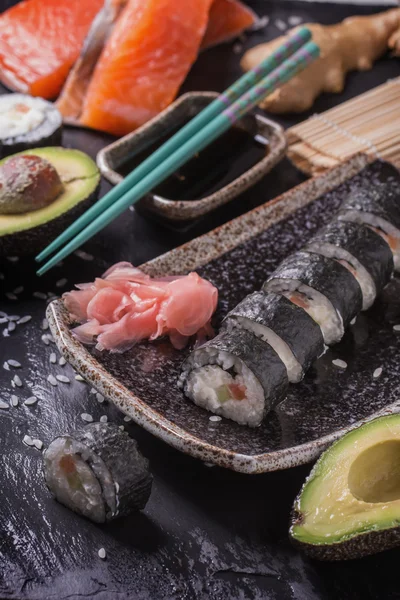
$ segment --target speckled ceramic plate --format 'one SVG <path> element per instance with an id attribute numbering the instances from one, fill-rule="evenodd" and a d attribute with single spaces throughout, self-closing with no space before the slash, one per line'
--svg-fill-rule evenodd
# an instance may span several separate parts
<path id="1" fill-rule="evenodd" d="M 165 341 L 141 344 L 123 355 L 112 355 L 85 348 L 72 337 L 70 330 L 71 324 L 60 300 L 53 302 L 48 309 L 49 322 L 58 347 L 72 365 L 95 387 L 140 425 L 176 448 L 205 461 L 246 473 L 261 473 L 302 464 L 316 458 L 327 445 L 348 430 L 378 415 L 398 411 L 400 407 L 400 334 L 393 330 L 393 325 L 400 322 L 400 279 L 394 279 L 370 312 L 361 314 L 342 340 L 317 361 L 300 384 L 290 386 L 289 395 L 258 429 L 250 429 L 224 419 L 216 423 L 209 420 L 210 414 L 187 400 L 176 386 L 180 365 L 186 354 L 175 350 Z M 244 295 L 259 288 L 267 276 L 286 255 L 298 248 L 322 225 L 327 222 L 338 206 L 349 178 L 355 175 L 366 163 L 365 156 L 358 156 L 317 178 L 307 181 L 278 198 L 191 242 L 144 265 L 143 269 L 152 275 L 184 273 L 194 269 L 219 287 L 220 301 L 216 319 L 217 323 Z M 344 360 L 348 366 L 344 371 L 331 363 L 336 357 Z M 374 378 L 373 373 L 379 366 L 383 369 L 380 377 Z"/>

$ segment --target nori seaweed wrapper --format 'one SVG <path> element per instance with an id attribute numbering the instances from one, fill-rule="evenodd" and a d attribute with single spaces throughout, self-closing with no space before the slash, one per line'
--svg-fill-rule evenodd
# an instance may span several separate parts
<path id="1" fill-rule="evenodd" d="M 269 328 L 287 344 L 304 371 L 324 352 L 324 341 L 320 326 L 312 319 L 306 311 L 294 304 L 284 296 L 270 292 L 258 291 L 248 296 L 229 312 L 224 322 L 244 317 L 258 324 Z"/>
<path id="2" fill-rule="evenodd" d="M 350 182 L 351 188 L 349 193 L 340 207 L 340 211 L 357 211 L 366 212 L 381 218 L 400 230 L 400 171 L 391 164 L 381 160 L 377 160 L 367 166 Z"/>
<path id="3" fill-rule="evenodd" d="M 266 283 L 274 279 L 286 279 L 297 280 L 324 295 L 341 315 L 345 327 L 362 309 L 362 293 L 358 282 L 348 269 L 335 260 L 313 252 L 300 251 L 293 254 L 283 261 L 279 267 L 271 274 Z"/>
<path id="4" fill-rule="evenodd" d="M 208 362 L 204 350 L 213 349 L 226 352 L 241 360 L 258 380 L 264 390 L 265 402 L 265 414 L 280 402 L 286 395 L 288 384 L 287 370 L 284 364 L 270 345 L 257 337 L 251 331 L 236 329 L 229 333 L 223 332 L 193 351 L 182 367 L 188 373 L 196 367 L 193 361 L 200 362 L 200 357 L 202 358 L 200 367 L 209 364 L 216 364 L 212 362 Z"/>
<path id="5" fill-rule="evenodd" d="M 126 431 L 120 430 L 118 426 L 112 423 L 99 423 L 90 424 L 67 435 L 73 439 L 80 442 L 90 448 L 95 454 L 101 458 L 109 470 L 114 483 L 117 487 L 116 495 L 117 501 L 117 513 L 110 518 L 125 516 L 133 512 L 144 508 L 150 496 L 153 479 L 149 469 L 149 462 L 138 450 L 137 442 L 130 437 Z"/>
<path id="6" fill-rule="evenodd" d="M 339 247 L 345 250 L 360 262 L 370 274 L 375 284 L 377 295 L 390 280 L 393 274 L 394 267 L 392 251 L 386 241 L 377 233 L 370 228 L 361 224 L 350 222 L 333 220 L 310 240 L 310 243 L 328 243 Z"/>

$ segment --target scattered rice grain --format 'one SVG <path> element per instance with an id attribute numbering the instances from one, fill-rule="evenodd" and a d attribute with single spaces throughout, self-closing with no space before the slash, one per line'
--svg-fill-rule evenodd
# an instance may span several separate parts
<path id="1" fill-rule="evenodd" d="M 91 388 L 90 393 L 91 394 L 97 395 L 96 394 L 98 393 L 96 389 L 95 388 Z"/>
<path id="2" fill-rule="evenodd" d="M 75 380 L 77 381 L 86 383 L 84 379 L 81 375 L 77 374 L 79 375 L 75 375 Z"/>
<path id="3" fill-rule="evenodd" d="M 380 368 L 376 368 L 373 373 L 373 378 L 379 378 L 382 373 L 383 370 L 382 367 L 378 367 Z"/>
<path id="4" fill-rule="evenodd" d="M 287 27 L 287 25 L 282 19 L 279 19 L 275 20 L 275 26 L 281 31 L 286 31 Z"/>
<path id="5" fill-rule="evenodd" d="M 264 28 L 269 24 L 270 19 L 268 16 L 264 16 L 260 18 L 259 18 L 256 22 L 251 28 L 252 31 L 258 31 Z"/>
<path id="6" fill-rule="evenodd" d="M 7 328 L 9 332 L 13 332 L 16 328 L 16 323 L 14 321 L 10 321 Z"/>
<path id="7" fill-rule="evenodd" d="M 3 368 L 8 371 L 10 371 L 10 369 L 7 361 L 6 360 L 3 364 Z"/>
<path id="8" fill-rule="evenodd" d="M 84 260 L 88 261 L 92 261 L 94 258 L 92 255 L 82 250 L 76 250 L 74 254 L 78 257 Z"/>
<path id="9" fill-rule="evenodd" d="M 49 327 L 48 321 L 45 317 L 42 321 L 42 325 L 41 326 L 43 330 L 47 330 Z"/>
<path id="10" fill-rule="evenodd" d="M 4 280 L 5 278 L 4 274 L 0 272 L 0 280 Z"/>
<path id="11" fill-rule="evenodd" d="M 0 317 L 0 324 L 3 324 L 8 322 L 8 318 L 6 317 Z"/>
<path id="12" fill-rule="evenodd" d="M 55 377 L 51 374 L 49 376 L 48 374 L 47 381 L 53 386 L 57 386 L 58 384 L 58 383 Z"/>
<path id="13" fill-rule="evenodd" d="M 115 489 L 117 494 L 119 493 L 120 487 L 118 482 L 116 480 L 115 485 Z"/>
<path id="14" fill-rule="evenodd" d="M 338 359 L 334 359 L 333 361 L 332 359 L 332 364 L 340 368 L 345 369 L 347 368 L 347 364 L 344 360 Z"/>
<path id="15" fill-rule="evenodd" d="M 96 399 L 99 403 L 103 403 L 104 401 L 105 400 L 103 395 L 99 393 L 96 393 Z"/>
<path id="16" fill-rule="evenodd" d="M 25 435 L 23 439 L 23 441 L 26 445 L 31 446 L 33 446 L 33 440 L 31 436 L 27 435 Z"/>
<path id="17" fill-rule="evenodd" d="M 89 423 L 93 422 L 93 416 L 87 413 L 82 413 L 81 415 L 81 419 Z"/>
<path id="18" fill-rule="evenodd" d="M 50 363 L 52 364 L 56 364 L 57 360 L 57 357 L 55 353 L 51 353 L 49 359 Z"/>
<path id="19" fill-rule="evenodd" d="M 49 342 L 48 335 L 46 334 L 42 335 L 41 338 L 42 341 L 45 345 L 49 345 L 50 341 Z"/>
<path id="20" fill-rule="evenodd" d="M 70 379 L 66 376 L 62 375 L 56 375 L 56 379 L 61 382 L 64 383 L 68 384 L 70 383 Z"/>
<path id="21" fill-rule="evenodd" d="M 18 315 L 9 315 L 8 318 L 9 321 L 13 321 L 16 322 L 22 318 Z"/>
<path id="22" fill-rule="evenodd" d="M 67 278 L 62 278 L 55 283 L 56 287 L 59 288 L 64 287 L 68 281 Z"/>
<path id="23" fill-rule="evenodd" d="M 60 366 L 64 366 L 66 363 L 67 362 L 65 358 L 63 357 L 61 357 L 58 362 L 58 363 Z"/>
<path id="24" fill-rule="evenodd" d="M 124 419 L 124 421 L 128 423 L 132 421 L 131 417 L 127 416 L 125 416 Z"/>
<path id="25" fill-rule="evenodd" d="M 393 328 L 394 331 L 400 331 L 400 325 L 394 325 Z"/>
<path id="26" fill-rule="evenodd" d="M 32 319 L 32 317 L 31 315 L 28 315 L 24 316 L 20 319 L 17 322 L 18 325 L 27 323 L 28 322 Z"/>
<path id="27" fill-rule="evenodd" d="M 354 325 L 356 323 L 357 317 L 355 317 L 350 321 L 350 325 Z"/>
<path id="28" fill-rule="evenodd" d="M 18 375 L 15 375 L 13 378 L 13 380 L 16 386 L 21 387 L 23 386 L 22 381 Z"/>
<path id="29" fill-rule="evenodd" d="M 38 398 L 34 396 L 32 396 L 30 397 L 24 401 L 24 405 L 29 406 L 31 406 L 37 403 L 38 402 Z"/>
<path id="30" fill-rule="evenodd" d="M 15 368 L 19 368 L 23 365 L 17 361 L 13 359 L 8 359 L 8 365 Z"/>
<path id="31" fill-rule="evenodd" d="M 8 299 L 13 301 L 18 300 L 18 298 L 14 293 L 8 292 L 5 294 L 7 298 Z"/>
<path id="32" fill-rule="evenodd" d="M 19 257 L 17 256 L 7 256 L 7 260 L 10 262 L 15 263 L 19 261 Z"/>
<path id="33" fill-rule="evenodd" d="M 36 299 L 46 300 L 47 296 L 44 292 L 36 291 L 33 293 L 33 297 L 38 298 Z"/>
<path id="34" fill-rule="evenodd" d="M 23 292 L 24 291 L 24 287 L 23 286 L 19 286 L 13 290 L 13 293 L 17 295 Z"/>
<path id="35" fill-rule="evenodd" d="M 234 44 L 232 49 L 234 54 L 239 54 L 241 53 L 243 49 L 243 45 L 241 43 L 237 43 L 235 44 Z"/>
<path id="36" fill-rule="evenodd" d="M 9 405 L 5 402 L 0 399 L 0 409 L 9 409 Z"/>
<path id="37" fill-rule="evenodd" d="M 2 333 L 4 337 L 9 337 L 9 332 L 7 328 L 5 328 Z"/>
<path id="38" fill-rule="evenodd" d="M 106 552 L 104 548 L 100 548 L 98 551 L 98 555 L 100 559 L 105 560 L 106 558 Z"/>
<path id="39" fill-rule="evenodd" d="M 17 396 L 16 395 L 12 395 L 10 401 L 10 405 L 13 407 L 17 407 L 19 403 L 19 400 Z"/>
<path id="40" fill-rule="evenodd" d="M 37 439 L 33 439 L 33 445 L 39 450 L 41 450 L 43 447 L 43 442 L 41 440 Z"/>
<path id="41" fill-rule="evenodd" d="M 122 431 L 124 431 L 124 426 L 122 425 L 118 427 L 120 428 L 119 429 Z"/>
<path id="42" fill-rule="evenodd" d="M 222 417 L 221 417 L 217 415 L 213 415 L 209 417 L 209 420 L 213 422 L 217 422 L 222 420 Z"/>
<path id="43" fill-rule="evenodd" d="M 100 418 L 100 422 L 104 423 L 108 422 L 108 418 L 107 415 L 102 415 Z"/>
<path id="44" fill-rule="evenodd" d="M 294 27 L 300 24 L 303 20 L 300 16 L 298 16 L 292 15 L 294 16 L 289 16 L 288 21 L 289 25 L 293 27 Z"/>

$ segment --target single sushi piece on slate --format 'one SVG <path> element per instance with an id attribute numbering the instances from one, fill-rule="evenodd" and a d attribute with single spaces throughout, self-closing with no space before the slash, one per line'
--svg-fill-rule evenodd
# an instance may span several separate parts
<path id="1" fill-rule="evenodd" d="M 360 184 L 354 187 L 342 204 L 339 214 L 339 220 L 349 221 L 369 226 L 382 236 L 391 248 L 393 254 L 395 270 L 400 270 L 400 171 L 388 162 L 378 160 L 363 169 L 357 176 L 357 181 L 361 179 Z"/>
<path id="2" fill-rule="evenodd" d="M 376 297 L 392 277 L 394 268 L 393 255 L 389 246 L 383 238 L 370 228 L 356 223 L 335 220 L 314 236 L 306 246 L 306 250 L 317 253 L 336 260 L 343 264 L 356 278 L 361 287 L 363 298 L 363 310 L 368 309 L 373 303 Z"/>
<path id="3" fill-rule="evenodd" d="M 150 496 L 152 484 L 152 475 L 150 474 L 148 460 L 141 455 L 134 440 L 114 423 L 91 423 L 84 428 L 55 438 L 44 453 L 44 472 L 47 485 L 58 501 L 74 511 L 99 524 L 144 508 Z"/>
<path id="4" fill-rule="evenodd" d="M 223 332 L 194 351 L 184 363 L 180 383 L 186 395 L 199 406 L 243 425 L 256 426 L 260 425 L 265 415 L 285 397 L 288 384 L 286 367 L 272 347 L 249 331 L 243 330 L 235 330 L 229 333 Z"/>
<path id="5" fill-rule="evenodd" d="M 251 331 L 258 337 L 269 343 L 286 366 L 289 381 L 293 383 L 299 382 L 314 360 L 324 353 L 325 347 L 320 326 L 311 318 L 307 312 L 289 300 L 285 296 L 259 291 L 248 296 L 231 311 L 224 320 L 223 326 L 229 331 L 239 328 Z"/>
<path id="6" fill-rule="evenodd" d="M 34 98 L 28 95 L 20 94 L 6 94 L 0 96 L 0 159 L 11 154 L 35 147 L 51 146 L 61 144 L 62 132 L 62 118 L 60 113 L 54 105 L 41 98 Z"/>
<path id="7" fill-rule="evenodd" d="M 305 310 L 320 327 L 326 344 L 330 345 L 339 341 L 343 336 L 345 326 L 358 314 L 362 306 L 362 298 L 360 286 L 354 276 L 345 268 L 336 261 L 316 253 L 300 251 L 290 256 L 273 272 L 262 288 L 268 292 L 273 292 L 284 295 L 292 302 Z"/>

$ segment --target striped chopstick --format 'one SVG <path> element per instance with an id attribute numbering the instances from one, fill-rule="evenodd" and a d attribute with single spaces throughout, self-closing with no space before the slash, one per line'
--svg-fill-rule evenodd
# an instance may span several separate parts
<path id="1" fill-rule="evenodd" d="M 43 274 L 79 247 L 116 218 L 125 210 L 140 199 L 175 171 L 226 131 L 268 95 L 299 72 L 303 70 L 319 56 L 319 47 L 313 42 L 309 41 L 301 47 L 266 76 L 258 80 L 256 84 L 226 108 L 188 139 L 163 161 L 158 163 L 156 167 L 117 199 L 73 238 L 42 267 L 38 271 L 39 276 Z"/>
<path id="2" fill-rule="evenodd" d="M 311 34 L 308 28 L 303 27 L 290 36 L 284 44 L 278 48 L 268 57 L 253 69 L 244 75 L 184 126 L 173 136 L 145 160 L 108 193 L 89 209 L 42 251 L 36 258 L 39 263 L 72 238 L 95 218 L 127 192 L 143 178 L 199 131 L 213 119 L 221 113 L 264 77 L 272 71 L 311 39 Z"/>

